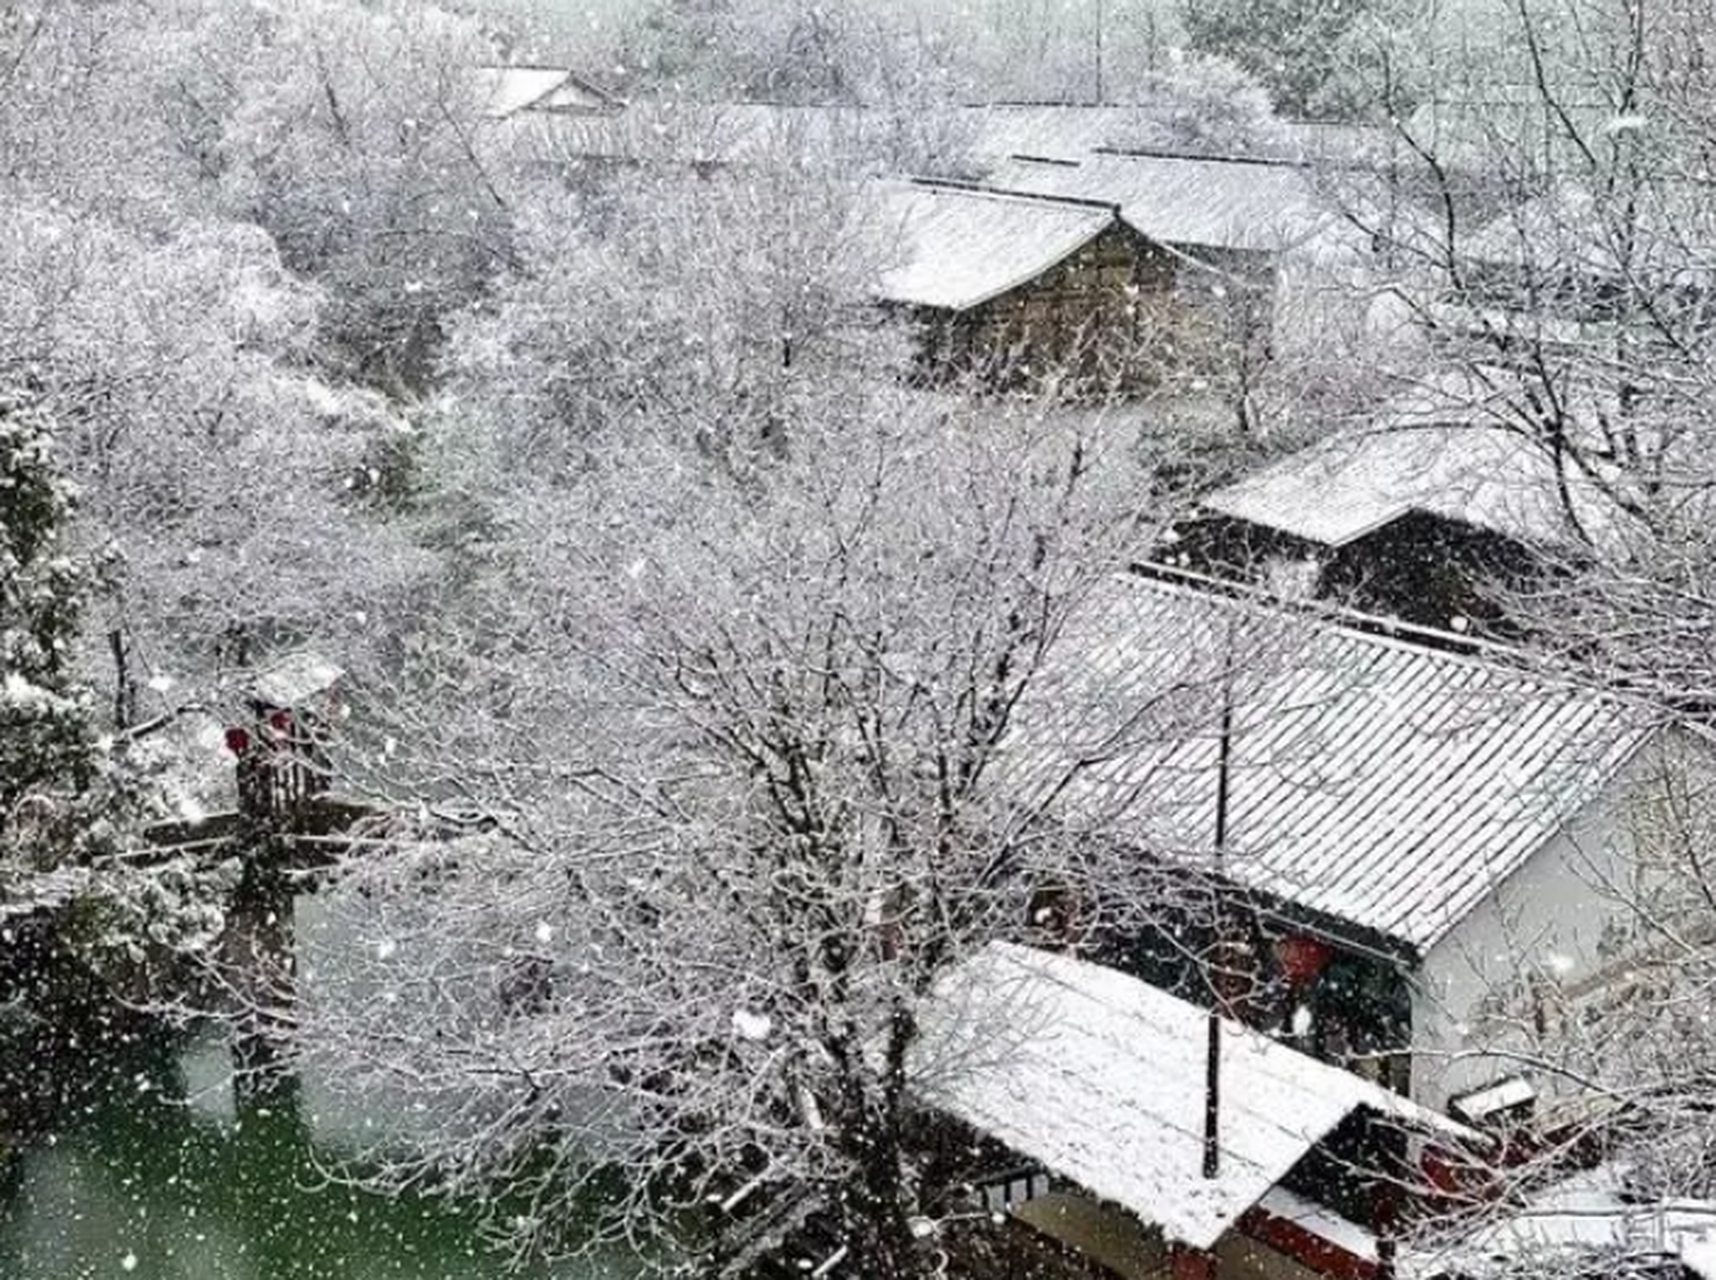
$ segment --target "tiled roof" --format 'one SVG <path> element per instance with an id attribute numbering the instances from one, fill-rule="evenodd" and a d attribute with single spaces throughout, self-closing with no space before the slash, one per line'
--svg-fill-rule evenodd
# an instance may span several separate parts
<path id="1" fill-rule="evenodd" d="M 1217 869 L 1232 880 L 1424 951 L 1592 802 L 1643 741 L 1643 731 L 1621 704 L 1578 687 L 1548 681 L 1500 661 L 1425 648 L 1262 602 L 1138 576 L 1108 581 L 1078 612 L 1015 721 L 1006 781 L 1016 794 L 1049 803 L 1067 820 L 1202 867 L 1212 868 L 1222 706 L 1231 705 L 1228 844 Z"/>
<path id="2" fill-rule="evenodd" d="M 881 238 L 884 256 L 899 263 L 881 276 L 879 294 L 890 301 L 960 312 L 998 296 L 1050 270 L 1118 222 L 1112 208 L 958 187 L 886 182 L 868 188 L 873 224 Z"/>
<path id="3" fill-rule="evenodd" d="M 1208 1249 L 1347 1116 L 1360 1109 L 1418 1128 L 1464 1136 L 1462 1128 L 1385 1089 L 1229 1021 L 1221 1024 L 1223 1081 L 1217 1177 L 1201 1177 L 1208 1012 L 1129 976 L 1090 963 L 997 941 L 939 979 L 921 1018 L 923 1032 L 911 1062 L 918 1097 L 1161 1229 L 1170 1240 Z"/>

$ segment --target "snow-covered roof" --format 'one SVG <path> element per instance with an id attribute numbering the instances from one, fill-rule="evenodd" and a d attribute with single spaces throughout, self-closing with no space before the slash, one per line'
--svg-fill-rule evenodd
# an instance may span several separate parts
<path id="1" fill-rule="evenodd" d="M 1260 1199 L 1258 1207 L 1277 1219 L 1284 1221 L 1333 1245 L 1362 1262 L 1376 1263 L 1380 1261 L 1379 1238 L 1373 1229 L 1352 1221 L 1328 1206 L 1321 1205 L 1282 1186 L 1275 1186 Z"/>
<path id="2" fill-rule="evenodd" d="M 881 274 L 878 295 L 888 301 L 960 312 L 1004 294 L 1054 268 L 1118 222 L 1113 207 L 953 186 L 881 181 L 867 188 L 872 223 L 882 238 L 883 253 L 899 264 Z"/>
<path id="3" fill-rule="evenodd" d="M 1123 973 L 1075 959 L 995 941 L 938 980 L 921 1018 L 922 1032 L 911 1062 L 916 1096 L 1097 1195 L 1159 1226 L 1168 1238 L 1200 1249 L 1212 1246 L 1310 1150 L 1350 1114 L 1361 1109 L 1419 1128 L 1461 1136 L 1469 1132 L 1403 1097 L 1230 1021 L 1223 1021 L 1218 1176 L 1202 1178 L 1208 1013 Z"/>
<path id="4" fill-rule="evenodd" d="M 601 113 L 615 110 L 620 104 L 617 99 L 584 80 L 568 69 L 533 66 L 490 66 L 475 69 L 477 91 L 484 115 L 494 119 L 503 119 L 522 111 L 586 113 Z"/>
<path id="5" fill-rule="evenodd" d="M 1389 427 L 1334 436 L 1268 466 L 1205 497 L 1203 509 L 1332 548 L 1340 548 L 1412 512 L 1431 514 L 1537 545 L 1567 545 L 1576 542 L 1576 531 L 1558 494 L 1556 469 L 1548 454 L 1517 433 L 1476 423 Z M 1572 474 L 1568 478 L 1582 529 L 1600 533 L 1615 514 L 1591 484 Z"/>
<path id="6" fill-rule="evenodd" d="M 1099 154 L 1086 156 L 1071 164 L 1015 159 L 991 173 L 988 183 L 998 188 L 1106 201 L 1119 205 L 1122 218 L 1137 231 L 1158 243 L 1194 249 L 1239 250 L 1274 253 L 1314 242 L 1332 249 L 1338 240 L 1351 240 L 1353 234 L 1333 209 L 1319 198 L 1310 172 L 1301 166 L 1276 162 L 1169 155 Z"/>
<path id="7" fill-rule="evenodd" d="M 1625 1167 L 1611 1164 L 1576 1174 L 1533 1194 L 1516 1210 L 1497 1206 L 1474 1223 L 1457 1223 L 1444 1240 L 1427 1242 L 1399 1255 L 1399 1273 L 1407 1280 L 1426 1280 L 1445 1275 L 1480 1277 L 1518 1275 L 1525 1263 L 1565 1262 L 1583 1252 L 1611 1258 L 1621 1252 L 1637 1257 L 1678 1257 L 1692 1270 L 1708 1277 L 1716 1265 L 1716 1201 L 1695 1199 L 1640 1200 L 1625 1188 Z"/>
<path id="8" fill-rule="evenodd" d="M 1711 246 L 1716 244 L 1716 221 L 1705 186 L 1664 182 L 1605 197 L 1583 185 L 1567 183 L 1500 214 L 1460 241 L 1460 252 L 1467 261 L 1544 272 L 1556 270 L 1596 277 L 1628 276 L 1636 280 L 1667 285 L 1708 285 L 1711 273 Z"/>
<path id="9" fill-rule="evenodd" d="M 648 99 L 627 104 L 623 112 L 605 117 L 556 121 L 554 131 L 566 152 L 594 156 L 741 164 L 777 157 L 782 136 L 831 144 L 836 155 L 842 146 L 855 142 L 876 143 L 898 133 L 905 113 L 914 127 L 945 138 L 958 155 L 945 157 L 973 177 L 1022 155 L 1079 161 L 1101 148 L 1169 150 L 1181 144 L 1181 132 L 1156 109 L 1139 106 L 1102 106 L 1034 103 L 882 108 L 835 105 L 806 106 L 751 102 L 714 103 Z M 1298 139 L 1259 139 L 1284 155 L 1299 155 Z"/>
<path id="10" fill-rule="evenodd" d="M 1156 111 L 1136 106 L 1105 106 L 1045 103 L 998 103 L 962 108 L 963 113 L 973 122 L 971 150 L 978 159 L 995 165 L 1018 155 L 1077 161 L 1102 147 L 1164 148 L 1173 144 L 1176 135 Z"/>
<path id="11" fill-rule="evenodd" d="M 751 103 L 704 103 L 667 100 L 628 102 L 620 109 L 580 114 L 562 112 L 546 119 L 540 111 L 514 121 L 541 135 L 558 156 L 686 165 L 730 166 L 800 164 L 821 156 L 824 163 L 836 163 L 881 139 L 898 121 L 886 113 L 852 106 L 806 107 Z"/>
<path id="12" fill-rule="evenodd" d="M 1412 512 L 1427 513 L 1542 547 L 1581 545 L 1585 540 L 1616 549 L 1629 533 L 1626 517 L 1592 477 L 1569 463 L 1560 475 L 1550 453 L 1520 432 L 1513 408 L 1530 390 L 1506 370 L 1486 369 L 1479 375 L 1460 372 L 1428 381 L 1391 401 L 1362 427 L 1341 431 L 1204 497 L 1202 509 L 1333 548 L 1340 548 Z M 1582 412 L 1601 408 L 1575 395 L 1570 403 Z M 1560 496 L 1564 482 L 1572 514 Z"/>
<path id="13" fill-rule="evenodd" d="M 286 656 L 271 664 L 252 679 L 247 692 L 250 697 L 268 706 L 287 709 L 304 707 L 313 699 L 325 693 L 345 675 L 344 670 L 330 661 L 308 650 Z"/>
<path id="14" fill-rule="evenodd" d="M 1134 574 L 1112 578 L 1080 606 L 1015 720 L 1003 783 L 1022 798 L 1041 797 L 1068 821 L 1109 834 L 1419 949 L 1429 948 L 1598 796 L 1645 738 L 1623 705 L 1575 685 L 1552 682 L 1499 661 L 1426 648 L 1242 595 L 1226 595 Z M 1223 703 L 1232 707 L 1227 848 L 1219 868 L 1212 866 Z"/>

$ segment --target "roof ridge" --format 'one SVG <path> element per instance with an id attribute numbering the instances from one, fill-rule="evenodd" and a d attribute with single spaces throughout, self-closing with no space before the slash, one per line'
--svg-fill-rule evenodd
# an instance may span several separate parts
<path id="1" fill-rule="evenodd" d="M 1250 584 L 1240 583 L 1157 562 L 1140 561 L 1130 565 L 1124 576 L 1131 580 L 1154 582 L 1184 595 L 1225 598 L 1241 606 L 1284 617 L 1294 617 L 1344 637 L 1379 648 L 1506 676 L 1549 690 L 1557 689 L 1624 706 L 1628 701 L 1619 692 L 1570 672 L 1545 672 L 1530 665 L 1528 652 L 1518 646 L 1401 620 L 1319 600 L 1294 601 Z"/>
<path id="2" fill-rule="evenodd" d="M 1119 203 L 1100 199 L 1023 191 L 993 186 L 989 184 L 961 179 L 912 176 L 903 179 L 907 185 L 932 190 L 946 189 L 966 194 L 1010 201 L 1106 211 L 1118 219 L 1121 207 Z"/>
<path id="3" fill-rule="evenodd" d="M 1092 154 L 1113 158 L 1162 159 L 1206 163 L 1261 166 L 1306 171 L 1314 167 L 1309 161 L 1287 157 L 1250 156 L 1234 153 L 1203 153 L 1179 151 L 1165 148 L 1137 147 L 1122 147 L 1096 144 L 1089 149 Z"/>

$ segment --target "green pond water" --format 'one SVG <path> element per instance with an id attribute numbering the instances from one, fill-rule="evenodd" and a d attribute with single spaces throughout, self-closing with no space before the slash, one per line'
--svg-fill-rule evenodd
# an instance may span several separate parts
<path id="1" fill-rule="evenodd" d="M 181 1055 L 109 1066 L 94 1074 L 84 1097 L 47 1131 L 0 1159 L 0 1280 L 501 1280 L 617 1280 L 633 1271 L 622 1258 L 509 1269 L 503 1256 L 484 1247 L 474 1211 L 436 1199 L 366 1194 L 328 1180 L 323 1166 L 354 1128 L 368 1128 L 370 1118 L 342 1114 L 307 1084 L 300 1107 L 234 1110 L 221 1042 L 210 1039 Z"/>

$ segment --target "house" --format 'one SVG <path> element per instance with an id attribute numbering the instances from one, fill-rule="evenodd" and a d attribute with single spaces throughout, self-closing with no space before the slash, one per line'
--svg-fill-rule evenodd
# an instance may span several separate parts
<path id="1" fill-rule="evenodd" d="M 1252 1024 L 1275 1027 L 1309 1052 L 1350 1064 L 1434 1108 L 1520 1076 L 1548 1106 L 1563 1085 L 1521 1069 L 1517 1054 L 1538 1049 L 1571 1003 L 1618 983 L 1629 961 L 1634 895 L 1661 853 L 1646 815 L 1661 810 L 1667 784 L 1690 768 L 1707 768 L 1711 749 L 1686 733 L 1659 728 L 1606 694 L 1531 670 L 1505 649 L 1474 644 L 1464 653 L 1407 641 L 1372 620 L 1319 607 L 1292 607 L 1186 574 L 1116 577 L 1082 606 L 1016 720 L 1003 782 L 1022 803 L 1040 803 L 1074 831 L 1160 862 L 1215 900 L 1219 913 L 1200 921 L 1175 910 L 1155 933 L 1086 943 L 1097 954 L 1191 998 L 1208 999 L 1202 954 L 1249 956 L 1233 1007 Z"/>
<path id="2" fill-rule="evenodd" d="M 1320 1274 L 1371 1280 L 1383 1272 L 1407 1169 L 1408 1134 L 1421 1143 L 1482 1144 L 1474 1132 L 1369 1081 L 1226 1018 L 1213 1023 L 1207 1011 L 1126 974 L 1076 958 L 995 941 L 942 976 L 932 990 L 909 1066 L 915 1100 L 961 1126 L 1020 1175 L 990 1183 L 977 1171 L 983 1207 L 1000 1210 L 1125 1277 L 1207 1278 Z M 1212 1030 L 1216 1043 L 1216 1090 L 1209 1088 Z"/>
<path id="3" fill-rule="evenodd" d="M 869 215 L 888 265 L 875 289 L 884 306 L 915 319 L 920 337 L 919 370 L 930 380 L 969 374 L 999 388 L 1053 385 L 1096 391 L 1127 391 L 1153 384 L 1170 355 L 1174 318 L 1170 302 L 1177 263 L 1122 222 L 1114 205 L 1076 199 L 1016 194 L 957 184 L 885 181 L 868 188 Z"/>
<path id="4" fill-rule="evenodd" d="M 1424 309 L 1430 336 L 1444 350 L 1547 377 L 1572 366 L 1595 380 L 1639 381 L 1629 366 L 1685 364 L 1687 344 L 1696 347 L 1707 330 L 1711 281 L 1708 246 L 1716 241 L 1716 225 L 1705 188 L 1677 179 L 1636 181 L 1607 192 L 1566 180 L 1531 198 L 1514 201 L 1502 212 L 1459 232 L 1449 247 L 1456 270 L 1448 273 L 1441 299 Z"/>
<path id="5" fill-rule="evenodd" d="M 1502 415 L 1486 412 L 1481 401 L 1447 388 L 1427 388 L 1390 404 L 1361 428 L 1337 432 L 1206 495 L 1163 554 L 1170 562 L 1220 576 L 1255 582 L 1291 583 L 1300 594 L 1339 602 L 1422 627 L 1495 635 L 1510 634 L 1496 592 L 1526 585 L 1551 562 L 1572 562 L 1621 536 L 1623 516 L 1592 476 L 1555 457 Z"/>
<path id="6" fill-rule="evenodd" d="M 1315 169 L 1293 160 L 1100 149 L 1070 162 L 1017 156 L 991 173 L 988 183 L 1001 189 L 1111 201 L 1129 227 L 1173 256 L 1179 265 L 1176 290 L 1217 322 L 1205 329 L 1203 366 L 1238 376 L 1272 356 L 1325 351 L 1340 334 L 1350 343 L 1381 323 L 1369 307 L 1354 306 L 1355 284 L 1369 268 L 1370 240 L 1347 216 L 1361 184 L 1349 176 L 1338 200 L 1325 190 Z"/>

